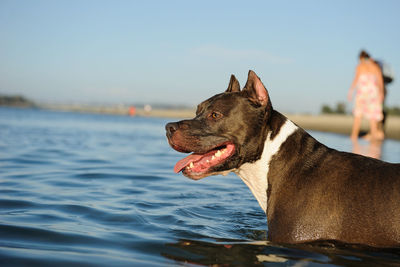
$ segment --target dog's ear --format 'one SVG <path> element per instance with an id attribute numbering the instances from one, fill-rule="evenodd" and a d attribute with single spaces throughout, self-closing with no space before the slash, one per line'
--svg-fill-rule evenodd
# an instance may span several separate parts
<path id="1" fill-rule="evenodd" d="M 250 70 L 248 74 L 248 79 L 244 88 L 243 87 L 243 91 L 246 91 L 248 98 L 253 102 L 258 104 L 262 106 L 267 106 L 267 105 L 269 101 L 269 96 L 267 91 L 265 87 L 259 78 L 254 71 Z"/>
<path id="2" fill-rule="evenodd" d="M 231 75 L 230 81 L 227 89 L 226 92 L 239 92 L 240 90 L 240 85 L 238 81 L 234 75 Z"/>

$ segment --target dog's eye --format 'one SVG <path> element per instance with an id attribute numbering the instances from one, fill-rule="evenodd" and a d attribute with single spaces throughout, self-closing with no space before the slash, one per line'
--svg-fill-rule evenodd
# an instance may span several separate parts
<path id="1" fill-rule="evenodd" d="M 218 119 L 222 117 L 222 114 L 218 112 L 212 112 L 210 115 L 211 118 L 214 119 Z"/>

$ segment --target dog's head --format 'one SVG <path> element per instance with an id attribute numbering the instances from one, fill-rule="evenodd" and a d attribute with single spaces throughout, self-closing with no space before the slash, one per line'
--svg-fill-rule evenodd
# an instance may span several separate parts
<path id="1" fill-rule="evenodd" d="M 238 80 L 232 74 L 227 90 L 210 98 L 198 105 L 195 118 L 167 124 L 166 128 L 168 141 L 172 148 L 180 152 L 188 153 L 193 152 L 192 154 L 178 162 L 173 169 L 177 173 L 181 171 L 186 176 L 193 179 L 197 179 L 216 174 L 225 174 L 238 168 L 245 163 L 257 160 L 261 154 L 265 137 L 265 128 L 272 111 L 272 107 L 268 93 L 260 79 L 253 71 L 249 71 L 248 78 L 245 86 L 241 91 Z"/>

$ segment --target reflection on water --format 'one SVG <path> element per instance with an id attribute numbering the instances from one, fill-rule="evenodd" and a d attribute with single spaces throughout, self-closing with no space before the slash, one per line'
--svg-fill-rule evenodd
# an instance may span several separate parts
<path id="1" fill-rule="evenodd" d="M 331 133 L 326 133 L 310 131 L 311 135 L 319 141 L 324 144 L 335 149 L 342 151 L 351 152 L 375 158 L 380 159 L 387 162 L 396 163 L 400 163 L 400 141 L 391 139 L 386 139 L 383 141 L 376 141 L 370 142 L 364 139 L 360 139 L 354 142 L 346 135 L 342 135 Z"/>
<path id="2" fill-rule="evenodd" d="M 322 243 L 318 243 L 303 245 L 290 245 L 286 246 L 274 244 L 267 241 L 251 242 L 209 242 L 189 240 L 181 240 L 177 242 L 167 244 L 167 248 L 161 255 L 171 259 L 182 262 L 199 265 L 236 266 L 264 266 L 273 264 L 273 266 L 316 266 L 320 265 L 341 266 L 398 266 L 400 258 L 399 249 L 380 250 L 362 249 L 355 247 L 347 247 L 343 244 Z"/>
<path id="3" fill-rule="evenodd" d="M 352 152 L 358 154 L 378 159 L 381 159 L 382 147 L 383 141 L 378 140 L 364 141 L 360 142 L 357 140 L 353 140 L 353 147 Z"/>

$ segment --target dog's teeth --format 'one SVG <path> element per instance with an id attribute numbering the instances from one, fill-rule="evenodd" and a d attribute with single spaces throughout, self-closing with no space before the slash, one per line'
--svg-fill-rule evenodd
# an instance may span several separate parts
<path id="1" fill-rule="evenodd" d="M 194 166 L 193 162 L 191 162 L 189 166 L 189 168 L 193 168 Z"/>
<path id="2" fill-rule="evenodd" d="M 212 160 L 216 159 L 215 158 L 214 154 L 211 159 Z"/>
<path id="3" fill-rule="evenodd" d="M 222 154 L 222 153 L 219 149 L 215 154 L 216 157 L 220 157 Z"/>

